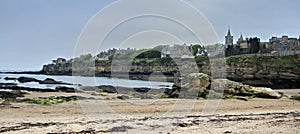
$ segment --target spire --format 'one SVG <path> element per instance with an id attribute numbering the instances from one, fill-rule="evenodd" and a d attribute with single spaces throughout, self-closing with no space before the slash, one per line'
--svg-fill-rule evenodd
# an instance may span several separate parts
<path id="1" fill-rule="evenodd" d="M 230 26 L 228 26 L 228 31 L 227 35 L 230 36 L 231 36 Z"/>
<path id="2" fill-rule="evenodd" d="M 241 32 L 239 40 L 242 41 L 243 41 L 243 36 Z"/>
<path id="3" fill-rule="evenodd" d="M 226 36 L 225 37 L 225 45 L 233 45 L 233 36 L 231 34 L 230 27 L 228 27 L 228 32 Z"/>

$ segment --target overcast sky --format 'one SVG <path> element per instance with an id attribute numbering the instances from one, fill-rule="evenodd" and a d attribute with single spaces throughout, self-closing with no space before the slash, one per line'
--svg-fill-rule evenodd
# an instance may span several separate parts
<path id="1" fill-rule="evenodd" d="M 0 70 L 37 70 L 41 69 L 42 65 L 48 63 L 57 57 L 63 57 L 68 58 L 72 57 L 77 40 L 83 28 L 94 15 L 102 9 L 113 2 L 113 0 L 35 0 L 0 0 Z M 260 37 L 262 41 L 266 41 L 272 36 L 278 36 L 287 35 L 298 38 L 300 34 L 300 1 L 298 0 L 219 0 L 184 0 L 198 10 L 203 13 L 215 30 L 222 43 L 229 25 L 235 40 L 240 36 L 240 32 L 245 37 L 251 37 L 255 36 Z M 165 33 L 157 31 L 152 32 L 152 35 L 147 31 L 141 35 L 130 38 L 129 42 L 134 43 L 134 39 L 138 42 L 142 43 L 144 38 L 148 36 L 157 40 L 151 43 L 158 43 L 160 38 L 158 37 L 165 37 L 160 42 L 173 41 L 169 44 L 175 43 L 178 39 Z M 126 12 L 126 7 L 120 9 L 115 12 Z M 137 2 L 136 5 L 128 5 L 128 9 L 140 5 Z M 181 9 L 171 11 L 172 12 L 180 14 Z M 158 4 L 168 8 L 168 3 Z M 190 43 L 181 38 L 180 41 Z M 130 28 L 122 32 L 133 30 Z M 136 45 L 135 47 L 141 47 L 144 45 Z M 170 23 L 169 27 L 176 26 Z M 115 47 L 112 42 L 109 46 Z M 102 48 L 107 50 L 108 46 Z M 194 18 L 189 19 L 194 20 Z"/>

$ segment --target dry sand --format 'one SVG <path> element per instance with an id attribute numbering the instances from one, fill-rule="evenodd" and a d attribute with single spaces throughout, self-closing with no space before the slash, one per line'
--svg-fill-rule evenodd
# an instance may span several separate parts
<path id="1" fill-rule="evenodd" d="M 196 100 L 195 105 L 192 100 L 167 99 L 151 100 L 103 100 L 103 97 L 113 97 L 117 95 L 102 95 L 102 99 L 97 100 L 91 99 L 48 106 L 20 103 L 13 103 L 8 106 L 0 106 L 0 115 L 1 119 L 0 126 L 0 132 L 7 133 L 169 133 L 173 134 L 182 133 L 289 133 L 300 133 L 300 102 L 295 100 L 291 100 L 287 98 L 277 99 L 261 99 L 257 98 L 246 101 L 233 99 L 227 100 L 220 100 L 216 110 L 213 115 L 207 116 L 201 113 L 205 107 L 206 100 L 202 99 Z M 25 98 L 29 98 L 41 96 L 45 97 L 54 95 L 61 96 L 68 96 L 76 94 L 65 93 L 32 93 Z M 300 90 L 279 90 L 289 95 L 298 94 Z M 190 113 L 184 113 L 191 108 L 192 104 L 194 105 Z M 170 111 L 173 107 L 175 109 L 172 116 Z M 175 103 L 181 103 L 185 105 L 175 105 Z M 83 94 L 77 94 L 83 96 Z"/>

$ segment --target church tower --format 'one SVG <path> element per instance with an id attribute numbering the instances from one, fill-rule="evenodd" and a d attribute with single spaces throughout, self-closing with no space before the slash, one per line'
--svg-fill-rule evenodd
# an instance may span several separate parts
<path id="1" fill-rule="evenodd" d="M 238 42 L 243 42 L 244 41 L 242 33 L 241 32 L 240 39 L 239 37 Z"/>
<path id="2" fill-rule="evenodd" d="M 225 45 L 233 45 L 233 36 L 231 35 L 230 26 L 228 29 L 227 35 L 225 37 Z"/>

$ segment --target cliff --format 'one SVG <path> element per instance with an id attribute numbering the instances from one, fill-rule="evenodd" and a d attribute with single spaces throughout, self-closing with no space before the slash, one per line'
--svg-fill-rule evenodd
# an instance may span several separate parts
<path id="1" fill-rule="evenodd" d="M 160 58 L 154 58 L 152 59 L 135 59 L 128 64 L 126 60 L 112 61 L 113 60 L 99 61 L 74 61 L 71 63 L 59 64 L 53 64 L 45 65 L 41 71 L 41 73 L 51 75 L 72 75 L 72 70 L 74 75 L 77 75 L 107 77 L 111 77 L 111 71 L 116 76 L 122 78 L 128 78 L 128 73 L 130 79 L 149 80 L 149 76 L 152 75 L 152 80 L 161 81 L 161 73 L 167 78 L 167 81 L 172 82 L 178 82 L 177 76 L 180 76 L 180 70 L 185 70 L 189 73 L 188 71 L 195 66 L 194 62 L 190 62 L 194 59 L 182 59 Z M 281 57 L 269 56 L 265 57 L 245 56 L 234 56 L 226 58 L 226 75 L 228 79 L 250 85 L 255 86 L 261 86 L 275 88 L 300 88 L 300 55 L 296 55 L 292 56 L 285 56 Z M 204 56 L 195 58 L 200 72 L 208 74 L 212 73 L 209 63 L 209 59 Z M 156 78 L 155 72 L 159 72 L 160 74 Z M 73 71 L 72 69 L 72 65 L 73 63 Z"/>
<path id="2" fill-rule="evenodd" d="M 243 56 L 236 56 L 228 58 L 226 63 L 227 65 L 226 69 L 227 73 L 227 78 L 232 80 L 255 86 L 264 86 L 274 88 L 300 88 L 300 55 L 295 55 L 293 56 L 285 56 L 281 57 L 269 56 L 265 57 Z"/>

